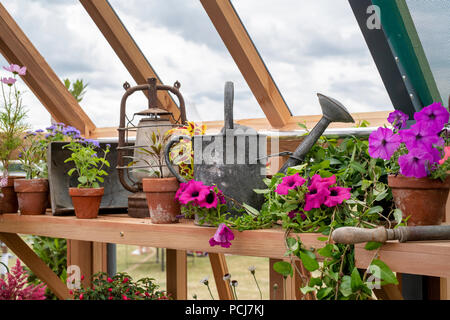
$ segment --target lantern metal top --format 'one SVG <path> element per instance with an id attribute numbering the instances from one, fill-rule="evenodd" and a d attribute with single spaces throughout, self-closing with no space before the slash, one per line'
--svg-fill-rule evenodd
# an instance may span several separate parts
<path id="1" fill-rule="evenodd" d="M 151 107 L 151 108 L 146 109 L 136 113 L 133 115 L 148 116 L 158 116 L 169 115 L 173 115 L 173 113 L 167 110 L 155 107 Z"/>

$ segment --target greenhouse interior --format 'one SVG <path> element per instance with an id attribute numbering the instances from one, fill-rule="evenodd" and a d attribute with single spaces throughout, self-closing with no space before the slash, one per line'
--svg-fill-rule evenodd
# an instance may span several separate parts
<path id="1" fill-rule="evenodd" d="M 0 5 L 0 51 L 2 96 L 0 103 L 0 300 L 191 300 L 183 315 L 208 315 L 209 309 L 195 307 L 194 301 L 226 300 L 231 303 L 228 315 L 264 316 L 263 300 L 450 300 L 450 205 L 447 200 L 450 188 L 450 53 L 449 0 L 283 0 L 279 1 L 259 0 L 1 0 Z M 237 300 L 249 301 L 251 308 L 239 309 Z"/>

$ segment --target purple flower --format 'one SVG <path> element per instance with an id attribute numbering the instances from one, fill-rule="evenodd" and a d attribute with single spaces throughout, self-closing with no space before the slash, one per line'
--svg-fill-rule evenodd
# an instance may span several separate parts
<path id="1" fill-rule="evenodd" d="M 392 124 L 394 128 L 399 129 L 403 128 L 406 124 L 406 121 L 410 118 L 406 114 L 399 110 L 397 110 L 395 111 L 390 113 L 387 119 L 389 121 L 388 122 Z"/>
<path id="2" fill-rule="evenodd" d="M 179 198 L 183 193 L 188 185 L 188 183 L 185 183 L 181 182 L 177 191 L 174 198 L 175 200 L 179 201 Z"/>
<path id="3" fill-rule="evenodd" d="M 439 102 L 430 105 L 424 108 L 420 111 L 414 114 L 414 119 L 418 122 L 424 122 L 428 129 L 433 130 L 437 133 L 444 127 L 444 125 L 448 123 L 450 115 L 446 108 Z"/>
<path id="4" fill-rule="evenodd" d="M 68 126 L 62 130 L 62 132 L 64 135 L 73 136 L 80 135 L 80 131 L 77 129 L 71 126 Z M 88 142 L 91 143 L 95 145 L 94 140 L 89 139 L 85 139 L 90 141 Z M 98 147 L 97 144 L 96 146 Z"/>
<path id="5" fill-rule="evenodd" d="M 317 184 L 311 185 L 308 187 L 309 191 L 309 193 L 305 195 L 305 202 L 304 211 L 309 211 L 314 208 L 319 208 L 330 194 L 330 192 L 328 188 L 324 185 L 319 184 L 315 183 Z"/>
<path id="6" fill-rule="evenodd" d="M 398 161 L 400 168 L 400 173 L 407 177 L 411 177 L 422 178 L 427 176 L 428 172 L 428 165 L 433 162 L 433 156 L 425 149 L 420 148 L 416 148 L 410 150 L 408 154 L 403 155 L 399 157 Z"/>
<path id="7" fill-rule="evenodd" d="M 1 78 L 1 82 L 8 85 L 8 86 L 12 86 L 17 80 L 13 78 L 9 77 L 8 78 L 4 77 L 6 78 Z"/>
<path id="8" fill-rule="evenodd" d="M 83 143 L 92 144 L 93 146 L 98 148 L 99 146 L 100 148 L 100 143 L 98 141 L 91 139 L 84 139 Z"/>
<path id="9" fill-rule="evenodd" d="M 300 217 L 303 221 L 306 220 L 306 215 L 298 210 L 293 210 L 291 211 L 287 214 L 290 219 L 295 219 L 298 215 L 299 213 L 300 215 Z"/>
<path id="10" fill-rule="evenodd" d="M 185 189 L 179 197 L 179 202 L 183 204 L 187 204 L 192 201 L 194 205 L 197 205 L 201 202 L 205 200 L 206 196 L 210 193 L 210 187 L 206 186 L 200 181 L 190 180 L 187 185 Z"/>
<path id="11" fill-rule="evenodd" d="M 370 134 L 369 139 L 369 153 L 372 158 L 380 158 L 385 160 L 389 160 L 395 151 L 397 150 L 401 143 L 401 140 L 399 136 L 394 134 L 392 130 L 388 128 L 384 128 L 380 127 L 375 131 Z"/>
<path id="12" fill-rule="evenodd" d="M 346 200 L 350 199 L 351 195 L 350 190 L 351 192 L 351 188 L 347 188 L 341 187 L 335 186 L 337 187 L 332 187 L 329 189 L 330 193 L 330 195 L 325 199 L 324 204 L 328 207 L 333 207 L 337 205 L 342 203 L 345 199 Z"/>
<path id="13" fill-rule="evenodd" d="M 303 177 L 299 176 L 299 173 L 295 173 L 294 175 L 288 176 L 282 178 L 282 183 L 279 184 L 276 189 L 275 192 L 281 195 L 287 195 L 289 192 L 289 190 L 294 189 L 304 184 L 306 180 Z"/>
<path id="14" fill-rule="evenodd" d="M 234 235 L 230 228 L 228 227 L 223 223 L 221 223 L 213 237 L 209 240 L 210 246 L 220 245 L 221 247 L 228 248 L 231 246 L 231 240 L 234 240 Z"/>
<path id="15" fill-rule="evenodd" d="M 45 131 L 41 129 L 40 129 L 35 130 L 36 133 L 41 133 Z"/>
<path id="16" fill-rule="evenodd" d="M 22 76 L 26 74 L 26 68 L 25 66 L 21 67 L 19 65 L 15 64 L 12 64 L 8 67 L 3 67 L 4 69 L 13 73 L 16 74 L 22 75 Z"/>
<path id="17" fill-rule="evenodd" d="M 431 129 L 427 123 L 420 121 L 410 127 L 412 128 L 399 131 L 400 136 L 402 141 L 406 146 L 409 150 L 417 148 L 431 148 L 433 144 L 443 145 L 443 139 L 438 136 L 436 131 L 432 128 Z"/>
<path id="18" fill-rule="evenodd" d="M 211 187 L 210 192 L 201 202 L 200 200 L 198 204 L 200 207 L 209 208 L 207 209 L 213 208 L 217 208 L 217 207 L 219 200 L 219 199 L 213 188 L 212 189 Z"/>

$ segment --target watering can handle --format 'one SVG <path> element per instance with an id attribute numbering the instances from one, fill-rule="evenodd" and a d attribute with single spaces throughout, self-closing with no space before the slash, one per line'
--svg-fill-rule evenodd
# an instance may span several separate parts
<path id="1" fill-rule="evenodd" d="M 181 139 L 185 139 L 191 141 L 192 141 L 191 136 L 181 135 L 180 136 L 176 136 L 171 139 L 166 145 L 164 153 L 165 153 L 165 161 L 168 168 L 171 173 L 177 178 L 179 182 L 187 183 L 187 180 L 184 178 L 176 171 L 170 158 L 170 150 L 173 145 L 179 143 Z"/>

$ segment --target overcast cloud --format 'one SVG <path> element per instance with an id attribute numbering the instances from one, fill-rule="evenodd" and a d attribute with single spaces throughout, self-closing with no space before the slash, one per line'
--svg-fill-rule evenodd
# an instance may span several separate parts
<path id="1" fill-rule="evenodd" d="M 321 114 L 316 92 L 322 93 L 338 99 L 352 112 L 364 112 L 394 109 L 391 103 L 347 1 L 341 0 L 282 0 L 276 1 L 264 0 L 233 0 L 233 3 L 293 114 L 298 115 Z M 264 115 L 206 13 L 198 0 L 109 0 L 112 5 L 163 82 L 171 85 L 177 80 L 181 82 L 181 91 L 186 101 L 188 118 L 195 121 L 223 119 L 223 89 L 225 81 L 233 81 L 235 86 L 235 118 L 256 118 Z M 60 78 L 83 79 L 89 84 L 86 96 L 81 105 L 97 126 L 117 126 L 120 101 L 123 91 L 122 85 L 126 80 L 135 85 L 131 77 L 80 3 L 75 0 L 2 0 L 3 4 Z M 46 126 L 49 122 L 49 115 L 29 90 L 24 100 L 30 109 L 30 121 L 34 127 Z M 144 109 L 147 103 L 143 95 L 133 95 L 129 100 L 129 113 Z M 7 63 L 1 57 L 2 65 Z"/>

